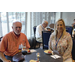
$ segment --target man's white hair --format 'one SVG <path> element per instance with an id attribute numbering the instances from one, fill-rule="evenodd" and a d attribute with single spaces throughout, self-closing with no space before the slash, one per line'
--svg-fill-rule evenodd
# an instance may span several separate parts
<path id="1" fill-rule="evenodd" d="M 13 23 L 17 22 L 21 22 L 18 20 L 13 20 Z"/>
<path id="2" fill-rule="evenodd" d="M 43 23 L 47 23 L 49 21 L 43 20 L 42 23 L 43 25 Z"/>
<path id="3" fill-rule="evenodd" d="M 13 20 L 12 25 L 12 27 L 14 23 L 18 22 L 22 23 L 21 22 L 17 20 Z"/>

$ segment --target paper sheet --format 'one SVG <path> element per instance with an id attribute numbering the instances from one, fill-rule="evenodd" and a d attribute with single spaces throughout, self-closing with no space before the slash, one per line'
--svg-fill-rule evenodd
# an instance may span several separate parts
<path id="1" fill-rule="evenodd" d="M 54 54 L 56 55 L 51 55 L 52 58 L 56 59 L 61 58 L 61 56 Z"/>
<path id="2" fill-rule="evenodd" d="M 31 60 L 28 62 L 36 62 L 36 60 Z"/>
<path id="3" fill-rule="evenodd" d="M 32 49 L 29 51 L 34 52 L 38 52 L 36 50 Z"/>

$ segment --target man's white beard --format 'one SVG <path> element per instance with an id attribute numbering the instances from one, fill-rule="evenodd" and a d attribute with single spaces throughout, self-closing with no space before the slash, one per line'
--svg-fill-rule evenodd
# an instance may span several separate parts
<path id="1" fill-rule="evenodd" d="M 18 35 L 22 32 L 18 33 L 15 32 L 16 35 Z"/>

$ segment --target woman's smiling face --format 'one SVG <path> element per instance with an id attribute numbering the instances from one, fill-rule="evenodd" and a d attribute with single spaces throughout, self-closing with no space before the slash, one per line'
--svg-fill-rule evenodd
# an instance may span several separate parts
<path id="1" fill-rule="evenodd" d="M 58 21 L 57 24 L 56 28 L 57 26 L 57 31 L 59 32 L 63 32 L 64 28 L 64 25 L 62 21 Z"/>

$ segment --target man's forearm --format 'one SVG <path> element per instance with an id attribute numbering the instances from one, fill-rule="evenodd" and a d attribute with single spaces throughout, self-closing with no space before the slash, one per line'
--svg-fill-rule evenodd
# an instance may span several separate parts
<path id="1" fill-rule="evenodd" d="M 7 60 L 2 52 L 0 52 L 0 59 L 5 62 L 6 60 L 7 62 Z"/>

